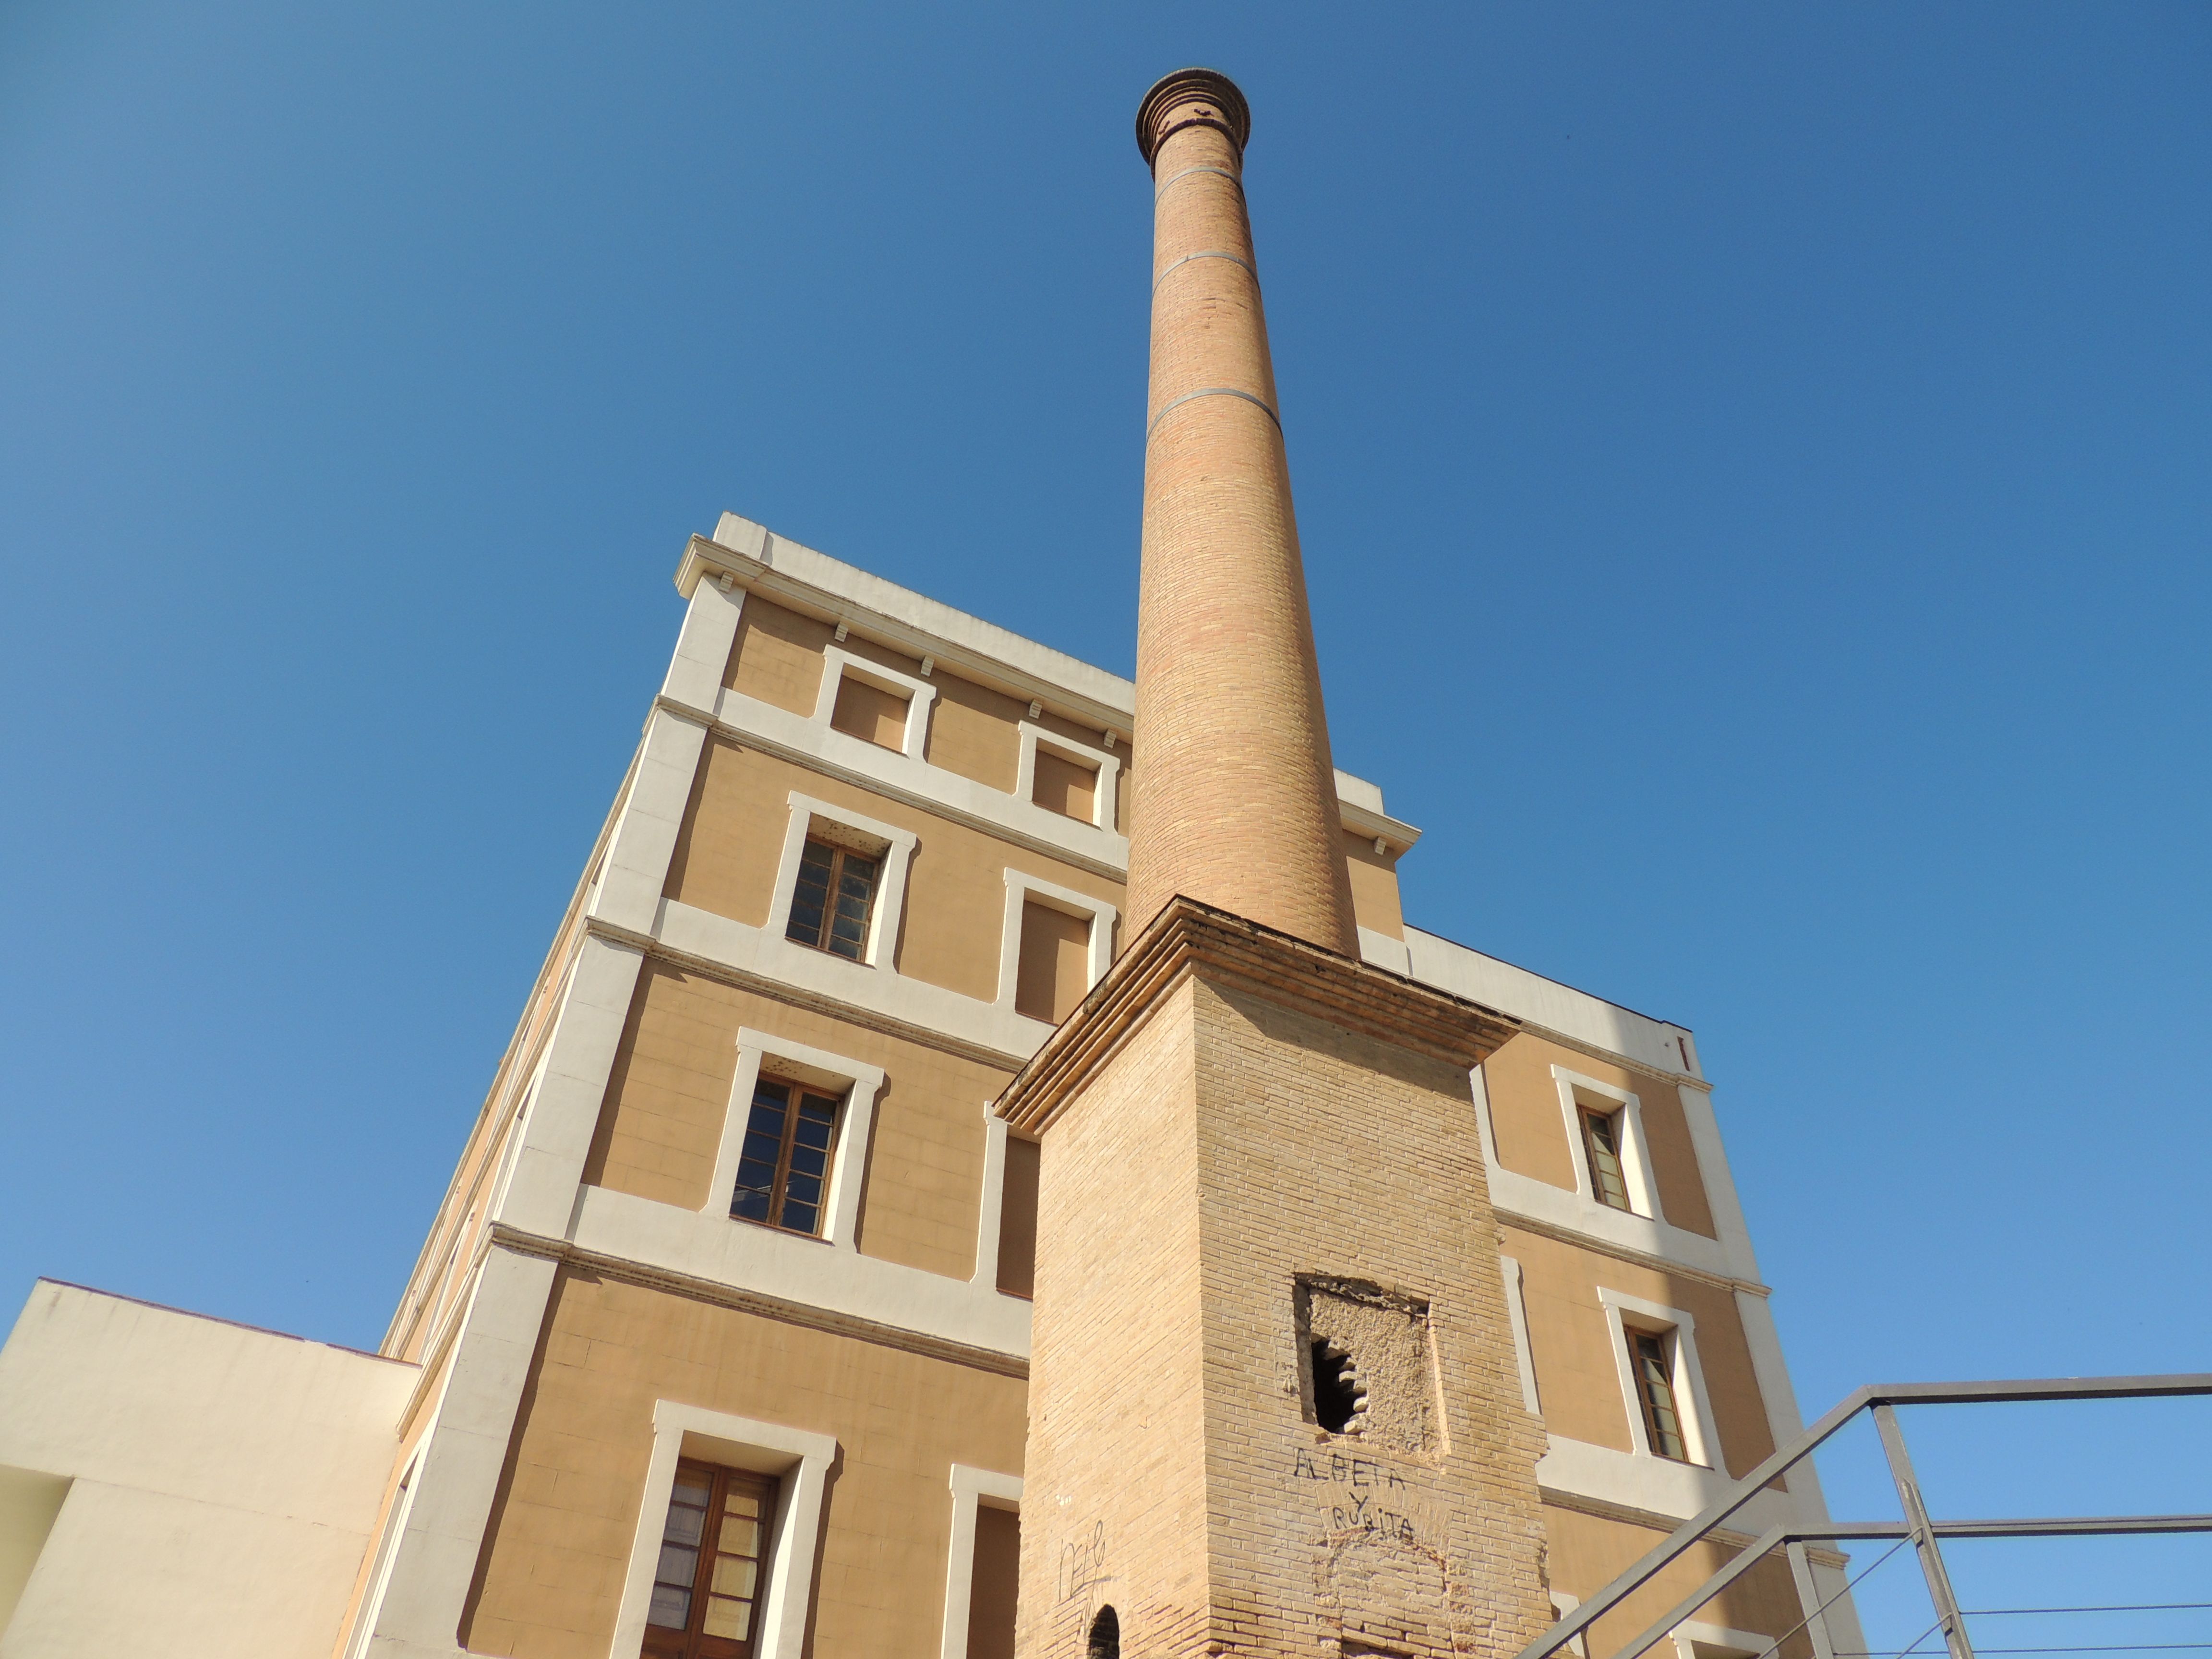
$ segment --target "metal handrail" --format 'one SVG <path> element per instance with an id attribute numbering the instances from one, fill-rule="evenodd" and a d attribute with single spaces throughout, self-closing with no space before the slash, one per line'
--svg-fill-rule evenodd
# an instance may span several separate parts
<path id="1" fill-rule="evenodd" d="M 1778 1478 L 1802 1462 L 1863 1411 L 1875 1411 L 1907 1518 L 1902 1523 L 1778 1524 L 1766 1529 L 1687 1600 L 1611 1659 L 1634 1659 L 1784 1543 L 1856 1537 L 1909 1537 L 1916 1540 L 1953 1659 L 1973 1659 L 1934 1542 L 1940 1536 L 2051 1535 L 2096 1532 L 2212 1531 L 2212 1516 L 2125 1516 L 2010 1522 L 1942 1522 L 1927 1517 L 1891 1408 L 1900 1406 L 2212 1395 L 2212 1373 L 2159 1376 L 1869 1385 L 1856 1390 L 1799 1436 L 1730 1486 L 1723 1496 L 1521 1650 L 1515 1659 L 1549 1659 L 1741 1510 Z M 1819 1609 L 1808 1601 L 1808 1620 L 1818 1626 Z"/>

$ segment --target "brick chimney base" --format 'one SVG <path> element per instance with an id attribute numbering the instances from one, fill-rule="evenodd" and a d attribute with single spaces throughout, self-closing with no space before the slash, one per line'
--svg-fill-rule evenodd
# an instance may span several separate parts
<path id="1" fill-rule="evenodd" d="M 1174 900 L 1010 1088 L 999 1111 L 1042 1146 L 1018 1652 L 1028 1659 L 1082 1659 L 1107 1608 L 1125 1656 L 1509 1656 L 1550 1624 L 1534 1468 L 1544 1435 L 1522 1402 L 1468 1071 L 1514 1030 L 1502 1016 L 1185 899 Z"/>

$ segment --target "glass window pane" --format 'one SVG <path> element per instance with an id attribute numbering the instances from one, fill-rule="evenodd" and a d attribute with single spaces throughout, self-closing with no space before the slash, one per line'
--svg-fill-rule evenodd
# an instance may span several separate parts
<path id="1" fill-rule="evenodd" d="M 787 937 L 811 945 L 823 943 L 823 921 L 830 902 L 830 887 L 834 852 L 820 842 L 808 842 L 803 849 L 801 864 L 794 890 L 792 912 L 787 928 Z"/>
<path id="2" fill-rule="evenodd" d="M 786 1202 L 818 1206 L 822 1200 L 823 1183 L 819 1177 L 795 1171 L 789 1176 L 785 1192 Z"/>
<path id="3" fill-rule="evenodd" d="M 725 1508 L 726 1513 L 734 1516 L 758 1516 L 762 1510 L 758 1494 L 750 1489 L 733 1486 L 726 1495 Z M 726 1549 L 731 1547 L 726 1540 L 721 1546 Z"/>
<path id="4" fill-rule="evenodd" d="M 702 1628 L 707 1635 L 742 1641 L 749 1635 L 752 1608 L 750 1601 L 710 1596 Z"/>
<path id="5" fill-rule="evenodd" d="M 744 1597 L 750 1597 L 754 1593 L 758 1567 L 757 1562 L 749 1557 L 735 1556 L 717 1557 L 714 1568 L 712 1588 L 718 1595 Z"/>
<path id="6" fill-rule="evenodd" d="M 720 1552 L 728 1554 L 751 1556 L 758 1553 L 759 1523 L 757 1518 L 728 1514 L 723 1520 L 718 1547 Z"/>
<path id="7" fill-rule="evenodd" d="M 682 1630 L 688 1623 L 691 1598 L 690 1589 L 655 1583 L 648 1612 L 648 1623 L 665 1628 Z"/>
<path id="8" fill-rule="evenodd" d="M 787 1229 L 811 1235 L 819 1233 L 819 1206 L 793 1200 L 787 1200 L 780 1224 Z"/>
<path id="9" fill-rule="evenodd" d="M 673 1543 L 663 1543 L 656 1571 L 656 1582 L 690 1587 L 696 1577 L 698 1553 L 697 1548 Z"/>
<path id="10" fill-rule="evenodd" d="M 678 1503 L 672 1505 L 664 1533 L 665 1540 L 681 1545 L 696 1545 L 700 1540 L 706 1512 L 702 1509 Z"/>

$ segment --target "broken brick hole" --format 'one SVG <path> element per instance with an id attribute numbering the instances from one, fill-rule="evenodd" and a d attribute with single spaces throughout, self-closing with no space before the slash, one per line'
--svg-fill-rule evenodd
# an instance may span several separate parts
<path id="1" fill-rule="evenodd" d="M 1365 1395 L 1358 1380 L 1357 1370 L 1349 1352 L 1328 1339 L 1315 1339 L 1310 1347 L 1316 1421 L 1325 1430 L 1334 1434 L 1354 1431 L 1366 1404 Z"/>

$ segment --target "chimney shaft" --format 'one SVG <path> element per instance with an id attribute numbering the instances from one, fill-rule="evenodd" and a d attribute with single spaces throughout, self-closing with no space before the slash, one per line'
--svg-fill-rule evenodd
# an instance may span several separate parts
<path id="1" fill-rule="evenodd" d="M 1316 657 L 1240 168 L 1249 114 L 1239 89 L 1217 72 L 1190 69 L 1166 77 L 1149 92 L 1138 115 L 1138 140 L 1155 179 L 1155 251 L 1143 526 L 1127 933 L 1132 939 L 1178 893 L 1352 957 L 1358 951 Z"/>

